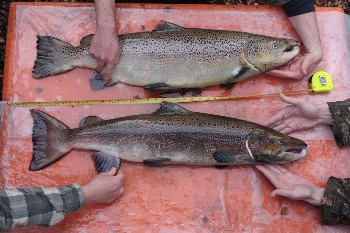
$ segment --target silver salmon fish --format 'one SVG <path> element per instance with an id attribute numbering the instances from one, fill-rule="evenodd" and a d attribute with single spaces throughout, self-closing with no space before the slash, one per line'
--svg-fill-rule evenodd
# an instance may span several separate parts
<path id="1" fill-rule="evenodd" d="M 61 122 L 42 111 L 31 109 L 31 114 L 34 121 L 32 136 L 33 148 L 33 155 L 29 169 L 33 171 L 43 169 L 58 160 L 73 149 L 93 150 L 92 158 L 97 172 L 108 171 L 114 166 L 119 169 L 121 160 L 143 163 L 150 166 L 164 166 L 170 164 L 199 165 L 214 165 L 221 166 L 247 164 L 283 163 L 300 159 L 306 156 L 306 143 L 301 140 L 282 134 L 274 130 L 252 122 L 216 115 L 194 112 L 188 110 L 176 104 L 166 102 L 161 104 L 160 108 L 151 114 L 135 115 L 108 120 L 103 120 L 97 117 L 87 117 L 82 120 L 78 128 L 71 129 Z"/>
<path id="2" fill-rule="evenodd" d="M 99 74 L 95 78 L 90 80 L 91 88 L 97 90 L 120 82 L 131 85 L 141 86 L 150 91 L 164 91 L 184 89 L 199 89 L 214 85 L 221 85 L 229 88 L 239 81 L 270 70 L 286 63 L 298 54 L 300 50 L 300 45 L 298 41 L 291 39 L 285 39 L 234 31 L 201 29 L 195 28 L 186 28 L 166 22 L 159 25 L 151 32 L 144 32 L 119 35 L 121 47 L 121 54 L 119 62 L 114 69 L 111 78 L 107 84 L 103 84 L 103 74 Z M 38 79 L 63 73 L 78 67 L 93 69 L 97 68 L 97 61 L 89 54 L 89 47 L 93 34 L 82 38 L 79 46 L 75 47 L 68 43 L 50 36 L 38 36 L 37 47 L 37 57 L 32 74 L 34 78 Z"/>

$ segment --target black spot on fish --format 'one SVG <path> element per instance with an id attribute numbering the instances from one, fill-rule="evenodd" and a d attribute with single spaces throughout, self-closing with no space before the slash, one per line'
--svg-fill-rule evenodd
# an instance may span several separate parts
<path id="1" fill-rule="evenodd" d="M 142 3 L 140 3 L 140 6 L 143 10 L 145 7 L 146 6 Z"/>
<path id="2" fill-rule="evenodd" d="M 39 93 L 43 92 L 43 88 L 38 87 L 38 88 L 35 89 L 35 92 L 39 94 Z"/>
<path id="3" fill-rule="evenodd" d="M 137 96 L 132 97 L 135 99 L 141 99 L 141 97 L 137 95 Z"/>
<path id="4" fill-rule="evenodd" d="M 141 29 L 144 30 L 145 30 L 145 26 L 143 25 L 141 25 Z"/>

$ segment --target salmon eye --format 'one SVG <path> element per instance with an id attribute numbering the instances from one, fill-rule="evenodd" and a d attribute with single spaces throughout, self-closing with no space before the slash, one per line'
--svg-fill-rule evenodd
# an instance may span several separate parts
<path id="1" fill-rule="evenodd" d="M 283 145 L 284 143 L 282 139 L 279 139 L 278 142 L 278 144 Z"/>
<path id="2" fill-rule="evenodd" d="M 272 44 L 272 47 L 276 49 L 277 47 L 277 43 L 273 43 L 275 44 Z"/>

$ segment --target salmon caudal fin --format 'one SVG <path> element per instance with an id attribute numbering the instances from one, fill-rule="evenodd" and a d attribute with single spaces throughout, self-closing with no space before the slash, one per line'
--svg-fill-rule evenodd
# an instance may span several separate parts
<path id="1" fill-rule="evenodd" d="M 52 164 L 61 158 L 67 153 L 71 150 L 67 138 L 69 127 L 64 124 L 56 119 L 43 112 L 37 110 L 31 109 L 30 111 L 34 121 L 33 128 L 32 136 L 33 150 L 33 156 L 30 164 L 29 171 L 35 171 L 40 170 Z"/>
<path id="2" fill-rule="evenodd" d="M 68 71 L 74 68 L 73 64 L 74 62 L 74 58 L 71 51 L 74 47 L 70 44 L 54 37 L 48 36 L 38 36 L 37 45 L 37 57 L 35 61 L 34 68 L 32 74 L 34 78 L 38 79 L 53 75 L 60 74 Z"/>

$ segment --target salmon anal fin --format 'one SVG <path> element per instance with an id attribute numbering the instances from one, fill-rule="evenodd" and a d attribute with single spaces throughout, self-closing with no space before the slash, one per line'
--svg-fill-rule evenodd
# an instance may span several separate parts
<path id="1" fill-rule="evenodd" d="M 120 165 L 121 165 L 120 159 L 113 156 L 111 156 L 102 152 L 96 152 L 91 155 L 91 156 L 94 163 L 94 166 L 97 173 L 105 172 L 109 171 L 114 167 L 116 167 L 117 171 L 120 169 Z"/>

